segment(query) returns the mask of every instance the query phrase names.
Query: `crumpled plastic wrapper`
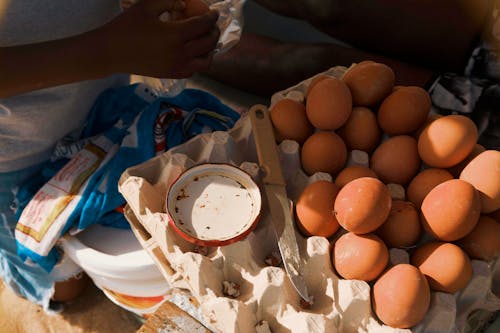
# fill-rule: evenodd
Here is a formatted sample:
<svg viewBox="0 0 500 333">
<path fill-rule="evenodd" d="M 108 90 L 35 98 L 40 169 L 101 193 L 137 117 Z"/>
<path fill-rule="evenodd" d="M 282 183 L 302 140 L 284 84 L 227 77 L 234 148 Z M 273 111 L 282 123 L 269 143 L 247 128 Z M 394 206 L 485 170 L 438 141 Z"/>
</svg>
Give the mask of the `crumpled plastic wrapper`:
<svg viewBox="0 0 500 333">
<path fill-rule="evenodd" d="M 218 10 L 220 15 L 217 24 L 221 32 L 219 40 L 219 44 L 217 48 L 217 52 L 222 53 L 227 51 L 239 42 L 243 28 L 243 7 L 246 0 L 204 0 L 209 6 L 212 9 Z"/>
<path fill-rule="evenodd" d="M 243 116 L 229 132 L 217 132 L 203 134 L 146 162 L 126 170 L 120 179 L 119 189 L 128 203 L 125 213 L 139 241 L 152 256 L 172 288 L 187 290 L 195 298 L 197 318 L 212 331 L 228 333 L 236 332 L 309 333 L 339 332 L 346 333 L 374 332 L 378 333 L 415 332 L 449 333 L 454 332 L 476 332 L 481 327 L 469 323 L 470 317 L 481 309 L 490 313 L 500 308 L 500 300 L 498 296 L 500 276 L 500 261 L 486 262 L 473 260 L 474 276 L 465 289 L 455 294 L 432 292 L 430 309 L 422 322 L 411 329 L 396 329 L 379 322 L 371 309 L 370 284 L 363 281 L 342 279 L 336 275 L 331 263 L 331 241 L 322 237 L 304 237 L 296 233 L 304 269 L 304 279 L 315 302 L 308 310 L 301 306 L 300 298 L 291 284 L 283 267 L 268 258 L 279 252 L 268 212 L 265 207 L 256 229 L 244 240 L 223 247 L 201 248 L 185 241 L 169 226 L 164 206 L 169 186 L 183 170 L 200 163 L 228 163 L 239 167 L 249 173 L 259 185 L 261 176 L 249 117 Z M 322 173 L 306 176 L 300 168 L 299 147 L 296 142 L 285 140 L 278 146 L 288 194 L 295 201 L 308 183 L 321 179 L 332 180 L 330 175 Z M 284 97 L 302 99 L 312 78 L 273 96 L 273 103 Z M 409 256 L 404 250 L 391 249 L 391 264 L 407 263 Z M 335 67 L 323 73 L 339 78 L 344 74 L 346 67 Z M 229 283 L 238 287 L 238 295 L 228 295 L 223 287 Z"/>
<path fill-rule="evenodd" d="M 246 0 L 202 0 L 210 6 L 210 8 L 219 11 L 219 18 L 217 22 L 217 25 L 220 31 L 220 35 L 218 44 L 215 50 L 215 53 L 224 53 L 230 49 L 240 41 L 243 28 L 243 7 Z M 161 86 L 156 89 L 170 96 L 176 95 L 182 91 L 186 86 L 186 79 L 161 79 Z"/>
</svg>

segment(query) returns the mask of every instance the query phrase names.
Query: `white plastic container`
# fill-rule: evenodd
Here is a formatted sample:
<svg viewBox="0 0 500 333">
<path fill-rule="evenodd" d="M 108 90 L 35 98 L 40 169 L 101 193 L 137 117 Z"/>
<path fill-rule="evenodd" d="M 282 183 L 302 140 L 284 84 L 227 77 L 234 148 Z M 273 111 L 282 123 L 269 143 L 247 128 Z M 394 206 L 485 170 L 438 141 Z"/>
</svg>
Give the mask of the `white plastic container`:
<svg viewBox="0 0 500 333">
<path fill-rule="evenodd" d="M 131 231 L 97 225 L 93 225 L 75 236 L 68 236 L 62 239 L 62 246 L 65 253 L 89 275 L 93 281 L 106 295 L 110 300 L 119 306 L 140 316 L 152 314 L 165 301 L 169 286 L 150 256 L 141 246 Z"/>
</svg>

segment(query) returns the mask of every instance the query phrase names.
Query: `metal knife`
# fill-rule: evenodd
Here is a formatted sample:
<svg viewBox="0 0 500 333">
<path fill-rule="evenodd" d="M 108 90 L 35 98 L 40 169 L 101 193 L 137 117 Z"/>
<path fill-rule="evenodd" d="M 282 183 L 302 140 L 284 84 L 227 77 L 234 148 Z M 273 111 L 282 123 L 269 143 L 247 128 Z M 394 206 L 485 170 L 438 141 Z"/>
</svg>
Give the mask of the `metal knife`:
<svg viewBox="0 0 500 333">
<path fill-rule="evenodd" d="M 259 162 L 261 169 L 264 173 L 263 180 L 264 188 L 279 248 L 287 274 L 298 293 L 307 303 L 313 303 L 308 293 L 307 286 L 302 275 L 303 271 L 294 226 L 293 202 L 288 199 L 286 191 L 286 184 L 282 173 L 280 161 L 269 112 L 265 106 L 261 105 L 255 105 L 250 109 L 249 114 Z"/>
</svg>

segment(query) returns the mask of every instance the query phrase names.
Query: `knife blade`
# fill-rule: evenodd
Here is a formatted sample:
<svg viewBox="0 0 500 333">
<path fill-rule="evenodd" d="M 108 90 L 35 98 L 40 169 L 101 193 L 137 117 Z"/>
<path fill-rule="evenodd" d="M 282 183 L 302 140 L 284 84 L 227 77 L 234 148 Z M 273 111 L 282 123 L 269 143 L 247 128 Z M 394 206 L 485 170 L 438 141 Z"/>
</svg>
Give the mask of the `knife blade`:
<svg viewBox="0 0 500 333">
<path fill-rule="evenodd" d="M 293 202 L 289 200 L 286 191 L 286 184 L 282 173 L 280 161 L 269 112 L 265 106 L 261 105 L 255 105 L 250 109 L 249 114 L 260 166 L 264 174 L 262 179 L 274 229 L 278 241 L 278 245 L 286 272 L 292 284 L 299 294 L 306 302 L 311 303 L 311 299 L 308 293 L 307 286 L 302 275 L 303 270 L 302 263 L 295 233 L 294 225 Z"/>
</svg>

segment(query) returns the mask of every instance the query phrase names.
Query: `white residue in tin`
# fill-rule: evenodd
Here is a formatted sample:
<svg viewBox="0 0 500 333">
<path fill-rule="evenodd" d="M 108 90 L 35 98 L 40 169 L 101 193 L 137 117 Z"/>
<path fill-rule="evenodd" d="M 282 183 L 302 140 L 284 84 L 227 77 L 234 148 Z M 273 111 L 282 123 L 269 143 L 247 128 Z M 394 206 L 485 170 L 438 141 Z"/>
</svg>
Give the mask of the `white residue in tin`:
<svg viewBox="0 0 500 333">
<path fill-rule="evenodd" d="M 184 184 L 179 190 L 174 201 L 175 206 L 171 213 L 176 221 L 177 226 L 184 232 L 202 240 L 224 240 L 236 236 L 254 222 L 256 214 L 254 201 L 248 189 L 237 180 L 223 175 L 209 173 L 196 176 Z"/>
</svg>

